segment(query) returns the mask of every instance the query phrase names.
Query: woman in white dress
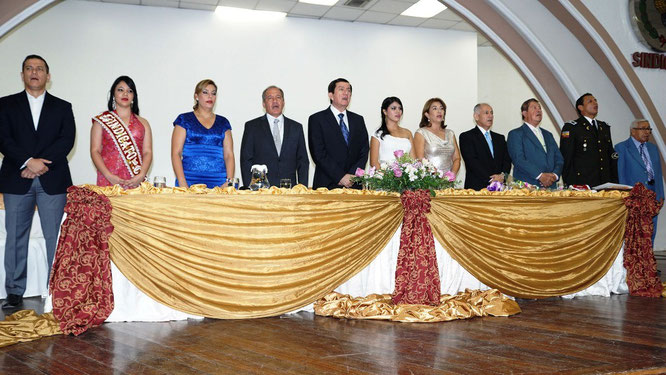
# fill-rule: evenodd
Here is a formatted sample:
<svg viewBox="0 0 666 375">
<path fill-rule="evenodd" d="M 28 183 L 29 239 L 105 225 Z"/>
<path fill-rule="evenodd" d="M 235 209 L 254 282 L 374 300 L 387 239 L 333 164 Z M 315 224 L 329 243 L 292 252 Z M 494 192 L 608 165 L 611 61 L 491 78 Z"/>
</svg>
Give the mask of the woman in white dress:
<svg viewBox="0 0 666 375">
<path fill-rule="evenodd" d="M 454 132 L 446 128 L 444 121 L 446 112 L 446 105 L 442 99 L 438 98 L 431 98 L 425 103 L 419 128 L 415 133 L 413 142 L 414 146 L 415 156 L 420 159 L 425 157 L 431 162 L 440 170 L 444 172 L 451 171 L 457 176 L 460 166 L 460 155 Z"/>
<path fill-rule="evenodd" d="M 388 97 L 382 102 L 381 109 L 381 127 L 372 135 L 370 143 L 370 166 L 380 170 L 381 163 L 392 163 L 395 159 L 394 151 L 401 150 L 414 158 L 412 143 L 413 139 L 412 134 L 409 130 L 398 126 L 403 114 L 402 101 L 396 97 Z"/>
</svg>

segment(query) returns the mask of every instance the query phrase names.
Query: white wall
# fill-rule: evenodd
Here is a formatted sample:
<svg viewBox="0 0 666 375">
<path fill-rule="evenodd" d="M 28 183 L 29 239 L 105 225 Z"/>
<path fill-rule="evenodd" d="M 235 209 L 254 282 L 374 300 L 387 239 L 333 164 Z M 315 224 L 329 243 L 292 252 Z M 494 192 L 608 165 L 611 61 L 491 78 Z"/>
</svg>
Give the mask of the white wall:
<svg viewBox="0 0 666 375">
<path fill-rule="evenodd" d="M 469 112 L 477 100 L 476 61 L 476 33 L 294 18 L 271 21 L 237 23 L 221 20 L 213 12 L 77 1 L 65 1 L 38 15 L 0 40 L 0 96 L 21 91 L 20 64 L 25 56 L 32 53 L 40 54 L 50 63 L 52 79 L 49 92 L 72 103 L 77 124 L 77 141 L 70 155 L 74 184 L 95 183 L 95 170 L 89 156 L 89 138 L 90 118 L 105 108 L 109 87 L 117 76 L 127 74 L 136 81 L 142 114 L 152 125 L 154 136 L 154 161 L 150 175 L 166 175 L 173 184 L 169 149 L 173 121 L 179 113 L 191 110 L 194 85 L 202 78 L 212 78 L 219 86 L 216 112 L 227 117 L 232 125 L 236 156 L 239 152 L 244 122 L 263 113 L 260 96 L 266 85 L 275 84 L 284 88 L 286 103 L 285 114 L 307 126 L 307 116 L 328 106 L 327 85 L 332 79 L 342 76 L 350 80 L 353 86 L 353 100 L 349 109 L 364 116 L 370 134 L 378 127 L 381 101 L 386 97 L 394 95 L 401 98 L 405 108 L 403 125 L 414 131 L 417 127 L 423 103 L 432 96 L 442 97 L 448 105 L 447 122 L 457 134 L 469 127 Z"/>
<path fill-rule="evenodd" d="M 617 143 L 626 139 L 626 130 L 633 118 L 631 111 L 599 65 L 585 49 L 578 39 L 556 18 L 539 2 L 532 2 L 529 7 L 524 6 L 524 0 L 501 0 L 511 8 L 529 30 L 536 35 L 548 54 L 556 74 L 563 72 L 563 85 L 569 93 L 572 107 L 579 96 L 587 92 L 593 93 L 599 102 L 599 113 L 597 118 L 606 122 L 611 126 L 613 143 Z M 624 2 L 619 0 L 611 1 L 603 0 L 604 4 Z M 576 118 L 567 118 L 563 121 L 568 121 Z"/>
<path fill-rule="evenodd" d="M 518 127 L 523 124 L 520 108 L 523 102 L 530 98 L 536 97 L 536 95 L 524 79 L 508 60 L 493 47 L 479 47 L 477 67 L 478 77 L 478 94 L 479 102 L 486 102 L 493 107 L 494 117 L 493 131 L 507 136 L 509 131 Z M 559 145 L 559 133 L 556 129 L 548 113 L 544 110 L 544 116 L 540 125 L 544 129 L 552 132 Z M 474 127 L 473 116 L 473 108 L 469 108 L 468 115 L 469 128 Z"/>
</svg>

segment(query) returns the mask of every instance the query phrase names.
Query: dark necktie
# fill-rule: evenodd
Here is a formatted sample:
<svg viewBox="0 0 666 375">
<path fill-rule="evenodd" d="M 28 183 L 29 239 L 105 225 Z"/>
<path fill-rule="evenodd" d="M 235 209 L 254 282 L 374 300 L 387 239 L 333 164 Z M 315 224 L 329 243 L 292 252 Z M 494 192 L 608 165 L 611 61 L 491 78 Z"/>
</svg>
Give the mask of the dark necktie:
<svg viewBox="0 0 666 375">
<path fill-rule="evenodd" d="M 349 145 L 349 131 L 344 121 L 344 115 L 343 113 L 339 113 L 338 116 L 340 120 L 339 123 L 342 133 L 342 134 L 347 145 Z"/>
<path fill-rule="evenodd" d="M 647 169 L 648 181 L 653 181 L 654 179 L 654 172 L 651 165 L 649 160 L 645 151 L 645 143 L 641 143 L 639 147 L 641 157 Z"/>
</svg>

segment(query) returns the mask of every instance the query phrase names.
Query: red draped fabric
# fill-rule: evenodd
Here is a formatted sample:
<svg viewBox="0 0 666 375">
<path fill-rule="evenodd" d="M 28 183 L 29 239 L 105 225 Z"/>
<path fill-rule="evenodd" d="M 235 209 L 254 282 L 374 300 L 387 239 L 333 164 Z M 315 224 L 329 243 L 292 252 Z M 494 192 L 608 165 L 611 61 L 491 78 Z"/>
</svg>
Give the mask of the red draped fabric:
<svg viewBox="0 0 666 375">
<path fill-rule="evenodd" d="M 426 214 L 430 212 L 430 194 L 428 190 L 404 191 L 401 196 L 404 213 L 395 278 L 395 289 L 392 300 L 394 304 L 422 304 L 436 306 L 440 304 L 440 282 L 433 234 Z"/>
<path fill-rule="evenodd" d="M 654 256 L 652 240 L 653 226 L 653 217 L 658 214 L 664 202 L 656 201 L 656 194 L 638 182 L 632 190 L 630 195 L 624 199 L 628 214 L 625 232 L 624 257 L 623 263 L 627 273 L 627 283 L 631 295 L 649 297 L 660 297 L 663 288 L 657 273 L 656 261 Z"/>
<path fill-rule="evenodd" d="M 93 327 L 100 325 L 108 318 L 114 307 L 111 270 L 108 247 L 108 238 L 114 230 L 110 222 L 111 212 L 111 205 L 108 198 L 85 188 L 73 186 L 68 189 L 66 211 L 67 217 L 62 226 L 50 279 L 49 291 L 52 295 L 53 307 L 53 314 L 60 323 L 60 329 L 66 334 L 78 335 Z"/>
</svg>

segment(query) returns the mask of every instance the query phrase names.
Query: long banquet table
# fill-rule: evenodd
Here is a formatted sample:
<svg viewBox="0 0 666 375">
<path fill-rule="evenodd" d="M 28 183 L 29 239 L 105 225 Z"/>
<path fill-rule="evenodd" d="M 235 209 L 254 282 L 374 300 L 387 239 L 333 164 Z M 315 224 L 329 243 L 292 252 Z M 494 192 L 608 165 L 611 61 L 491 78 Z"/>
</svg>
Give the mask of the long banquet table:
<svg viewBox="0 0 666 375">
<path fill-rule="evenodd" d="M 107 233 L 115 308 L 106 321 L 146 321 L 180 319 L 190 317 L 247 318 L 276 315 L 305 308 L 332 290 L 357 296 L 392 292 L 396 260 L 399 247 L 402 210 L 399 195 L 382 192 L 339 190 L 312 191 L 300 186 L 290 190 L 273 188 L 259 193 L 198 187 L 161 189 L 145 185 L 132 191 L 87 186 L 68 198 L 80 207 L 68 212 L 68 220 L 81 216 L 90 221 L 98 233 Z M 628 194 L 619 192 L 515 191 L 496 193 L 449 190 L 440 192 L 432 199 L 428 216 L 435 238 L 442 293 L 454 294 L 467 288 L 478 289 L 496 288 L 510 296 L 536 298 L 552 296 L 603 295 L 628 292 L 622 260 L 622 248 L 627 212 L 623 199 Z M 64 230 L 60 240 L 74 245 L 83 238 L 90 240 L 83 225 L 73 234 Z M 62 255 L 60 243 L 55 264 L 68 257 Z"/>
</svg>

